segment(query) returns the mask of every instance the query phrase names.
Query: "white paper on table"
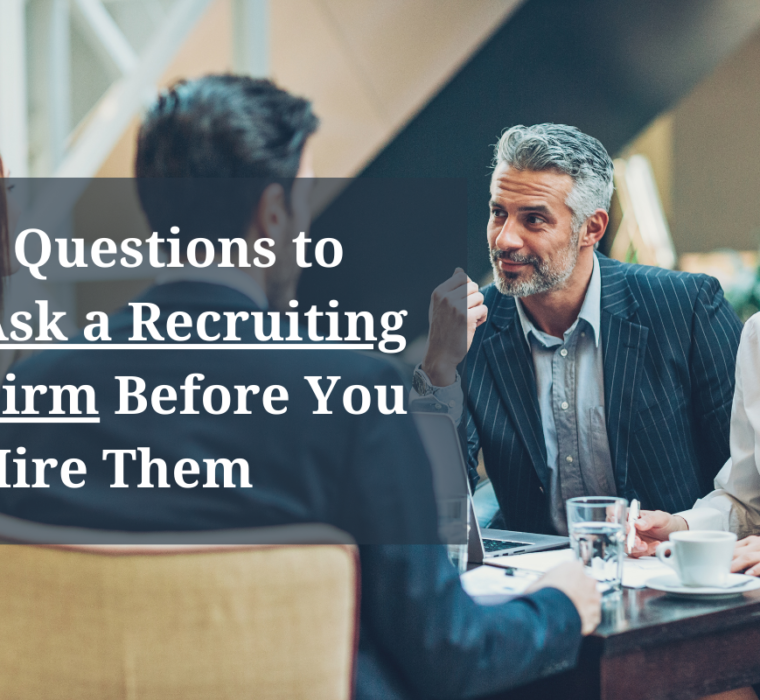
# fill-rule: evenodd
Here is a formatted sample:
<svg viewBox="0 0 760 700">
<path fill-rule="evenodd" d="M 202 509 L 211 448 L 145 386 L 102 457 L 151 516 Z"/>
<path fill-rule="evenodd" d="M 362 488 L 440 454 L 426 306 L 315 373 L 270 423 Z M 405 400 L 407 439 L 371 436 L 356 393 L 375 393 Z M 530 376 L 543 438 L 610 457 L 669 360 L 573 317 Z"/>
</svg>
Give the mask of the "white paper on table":
<svg viewBox="0 0 760 700">
<path fill-rule="evenodd" d="M 511 567 L 543 574 L 558 565 L 575 559 L 574 554 L 570 548 L 499 557 L 487 560 L 487 564 L 491 567 L 499 567 L 504 568 Z M 625 557 L 623 564 L 623 586 L 630 588 L 643 588 L 651 578 L 672 572 L 671 568 L 661 562 L 654 557 L 644 557 L 637 559 Z"/>
<path fill-rule="evenodd" d="M 506 568 L 512 567 L 540 573 L 544 573 L 558 565 L 575 559 L 573 551 L 569 548 L 560 549 L 499 557 L 488 559 L 484 562 L 490 566 Z"/>
<path fill-rule="evenodd" d="M 504 569 L 486 566 L 482 566 L 462 574 L 460 578 L 464 589 L 471 597 L 490 596 L 517 595 L 521 594 L 538 578 L 539 574 L 520 573 L 514 576 L 505 574 Z"/>
<path fill-rule="evenodd" d="M 623 586 L 630 588 L 644 588 L 650 579 L 667 574 L 673 573 L 673 569 L 662 563 L 656 557 L 642 557 L 637 559 L 625 558 L 623 566 Z"/>
</svg>

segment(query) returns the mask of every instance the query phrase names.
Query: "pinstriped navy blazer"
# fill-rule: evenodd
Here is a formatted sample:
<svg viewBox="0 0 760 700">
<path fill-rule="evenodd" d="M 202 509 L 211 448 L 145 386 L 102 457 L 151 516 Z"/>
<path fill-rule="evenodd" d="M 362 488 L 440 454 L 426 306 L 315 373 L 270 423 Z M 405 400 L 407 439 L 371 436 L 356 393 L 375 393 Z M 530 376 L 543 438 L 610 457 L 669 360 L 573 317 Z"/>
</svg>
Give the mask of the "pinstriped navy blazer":
<svg viewBox="0 0 760 700">
<path fill-rule="evenodd" d="M 734 368 L 742 324 L 725 299 L 719 284 L 713 277 L 620 263 L 598 254 L 601 274 L 601 339 L 603 352 L 606 425 L 618 495 L 640 499 L 643 508 L 677 512 L 691 507 L 695 501 L 711 490 L 714 477 L 729 456 L 729 425 L 734 386 Z M 469 471 L 473 476 L 480 447 L 500 505 L 503 528 L 533 532 L 553 532 L 548 509 L 549 475 L 532 358 L 521 330 L 514 298 L 500 294 L 492 284 L 483 290 L 489 313 L 487 322 L 477 330 L 467 358 L 467 434 Z"/>
</svg>

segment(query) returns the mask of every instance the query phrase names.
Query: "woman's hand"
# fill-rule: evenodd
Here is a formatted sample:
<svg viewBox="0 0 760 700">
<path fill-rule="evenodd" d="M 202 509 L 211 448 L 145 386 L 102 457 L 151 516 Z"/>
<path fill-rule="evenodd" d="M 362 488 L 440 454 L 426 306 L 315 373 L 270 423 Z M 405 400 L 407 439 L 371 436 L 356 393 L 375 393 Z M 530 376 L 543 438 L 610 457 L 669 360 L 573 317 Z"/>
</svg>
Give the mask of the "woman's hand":
<svg viewBox="0 0 760 700">
<path fill-rule="evenodd" d="M 633 551 L 628 554 L 633 557 L 648 556 L 654 555 L 657 546 L 660 542 L 668 540 L 671 533 L 688 529 L 688 524 L 681 516 L 673 515 L 660 511 L 641 511 L 640 518 L 634 522 L 636 530 L 636 538 Z"/>
<path fill-rule="evenodd" d="M 734 557 L 731 566 L 731 572 L 743 572 L 748 575 L 756 576 L 760 576 L 760 537 L 756 536 L 750 536 L 737 542 L 734 552 Z"/>
</svg>

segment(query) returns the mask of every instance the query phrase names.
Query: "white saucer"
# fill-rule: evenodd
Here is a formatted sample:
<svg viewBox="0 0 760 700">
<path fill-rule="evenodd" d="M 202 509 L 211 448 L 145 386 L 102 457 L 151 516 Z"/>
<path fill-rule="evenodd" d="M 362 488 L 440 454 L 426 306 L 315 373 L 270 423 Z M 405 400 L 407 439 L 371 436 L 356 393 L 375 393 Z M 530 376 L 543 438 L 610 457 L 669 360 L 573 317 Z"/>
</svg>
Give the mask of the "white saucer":
<svg viewBox="0 0 760 700">
<path fill-rule="evenodd" d="M 712 587 L 692 587 L 681 584 L 676 573 L 673 573 L 653 578 L 647 582 L 647 587 L 679 597 L 715 600 L 734 597 L 760 588 L 760 579 L 756 577 L 742 574 L 729 574 L 727 584 L 732 588 Z M 744 585 L 738 585 L 741 580 L 745 580 Z"/>
</svg>

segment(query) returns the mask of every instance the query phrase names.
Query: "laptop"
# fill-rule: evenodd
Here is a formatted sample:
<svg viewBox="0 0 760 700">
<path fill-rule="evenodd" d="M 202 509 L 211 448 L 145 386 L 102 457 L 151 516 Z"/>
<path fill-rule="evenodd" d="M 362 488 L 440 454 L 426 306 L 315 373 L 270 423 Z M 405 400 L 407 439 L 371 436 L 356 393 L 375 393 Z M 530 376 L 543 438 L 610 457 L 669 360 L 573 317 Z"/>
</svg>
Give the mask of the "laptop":
<svg viewBox="0 0 760 700">
<path fill-rule="evenodd" d="M 481 529 L 475 516 L 467 470 L 461 448 L 457 428 L 448 414 L 418 412 L 414 414 L 420 434 L 432 467 L 434 488 L 440 513 L 452 514 L 461 513 L 460 537 L 467 537 L 469 562 L 484 563 L 499 557 L 560 548 L 569 546 L 569 539 L 565 537 L 527 533 L 495 529 Z M 464 536 L 467 523 L 465 515 L 468 511 L 470 526 Z M 453 531 L 449 522 L 448 531 Z"/>
</svg>

